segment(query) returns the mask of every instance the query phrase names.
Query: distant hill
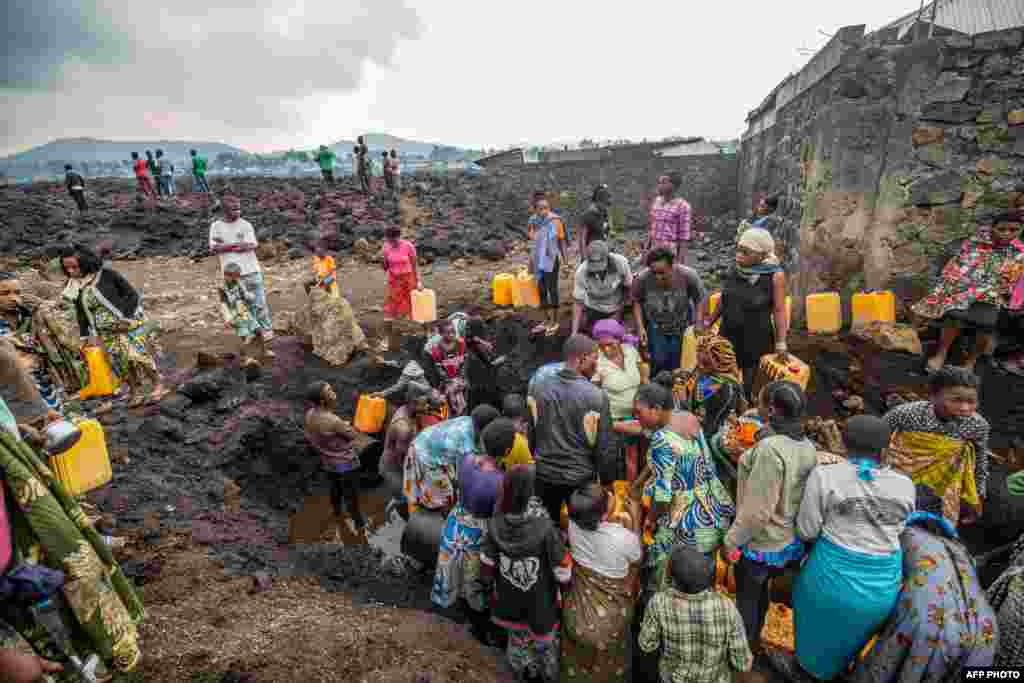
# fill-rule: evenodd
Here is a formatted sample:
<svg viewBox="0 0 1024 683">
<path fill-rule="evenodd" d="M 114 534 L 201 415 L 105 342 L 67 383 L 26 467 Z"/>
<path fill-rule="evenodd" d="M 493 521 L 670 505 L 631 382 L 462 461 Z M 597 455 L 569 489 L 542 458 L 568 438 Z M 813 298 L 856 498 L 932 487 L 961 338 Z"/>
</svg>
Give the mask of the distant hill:
<svg viewBox="0 0 1024 683">
<path fill-rule="evenodd" d="M 0 164 L 16 166 L 27 164 L 63 162 L 101 162 L 105 163 L 129 160 L 131 152 L 136 151 L 141 155 L 146 149 L 154 151 L 159 148 L 173 161 L 183 161 L 188 157 L 190 148 L 200 150 L 207 158 L 214 159 L 218 153 L 227 152 L 237 154 L 245 154 L 244 150 L 223 143 L 176 141 L 114 141 L 89 138 L 66 138 L 53 141 L 18 154 L 0 158 Z"/>
<path fill-rule="evenodd" d="M 371 152 L 379 152 L 394 149 L 398 150 L 400 156 L 415 155 L 429 157 L 434 150 L 435 146 L 442 147 L 449 147 L 445 145 L 409 140 L 383 133 L 364 134 L 364 139 Z M 351 154 L 356 142 L 352 140 L 340 140 L 328 146 L 336 153 L 341 156 Z"/>
</svg>

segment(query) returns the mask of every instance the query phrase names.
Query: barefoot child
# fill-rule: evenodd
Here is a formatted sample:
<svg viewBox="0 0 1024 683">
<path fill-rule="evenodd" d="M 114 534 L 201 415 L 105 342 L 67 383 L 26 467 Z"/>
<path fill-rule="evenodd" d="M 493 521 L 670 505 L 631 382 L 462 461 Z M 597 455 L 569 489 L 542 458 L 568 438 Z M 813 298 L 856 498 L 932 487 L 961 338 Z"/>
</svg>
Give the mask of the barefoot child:
<svg viewBox="0 0 1024 683">
<path fill-rule="evenodd" d="M 254 296 L 241 284 L 241 267 L 235 263 L 228 263 L 223 270 L 224 284 L 218 291 L 226 328 L 236 334 L 242 341 L 242 354 L 244 363 L 257 362 L 248 355 L 254 340 L 259 339 L 265 356 L 267 341 L 253 312 Z"/>
</svg>

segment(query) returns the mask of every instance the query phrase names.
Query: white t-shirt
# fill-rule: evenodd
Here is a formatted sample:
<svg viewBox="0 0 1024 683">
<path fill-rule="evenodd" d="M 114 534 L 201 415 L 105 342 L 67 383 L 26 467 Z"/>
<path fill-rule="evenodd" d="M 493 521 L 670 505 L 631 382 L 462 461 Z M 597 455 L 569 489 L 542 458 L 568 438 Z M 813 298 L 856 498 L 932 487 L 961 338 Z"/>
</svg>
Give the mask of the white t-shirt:
<svg viewBox="0 0 1024 683">
<path fill-rule="evenodd" d="M 642 550 L 639 535 L 620 525 L 607 522 L 600 523 L 596 531 L 588 531 L 579 527 L 570 519 L 569 526 L 569 542 L 573 561 L 593 571 L 612 579 L 622 579 L 627 576 L 629 564 L 639 562 L 642 557 Z"/>
<path fill-rule="evenodd" d="M 212 224 L 210 230 L 209 246 L 211 250 L 218 245 L 225 245 L 247 243 L 258 244 L 253 225 L 243 218 L 230 223 L 220 220 Z M 240 253 L 223 253 L 219 255 L 222 270 L 228 263 L 235 263 L 239 265 L 242 276 L 261 272 L 261 267 L 254 251 Z"/>
</svg>

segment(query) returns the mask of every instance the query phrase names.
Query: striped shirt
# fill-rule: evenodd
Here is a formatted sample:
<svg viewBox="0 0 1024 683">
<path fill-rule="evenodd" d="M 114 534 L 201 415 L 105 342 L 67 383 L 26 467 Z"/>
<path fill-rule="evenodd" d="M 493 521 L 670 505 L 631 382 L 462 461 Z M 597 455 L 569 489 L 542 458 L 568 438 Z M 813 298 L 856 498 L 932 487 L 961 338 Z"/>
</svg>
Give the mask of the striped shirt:
<svg viewBox="0 0 1024 683">
<path fill-rule="evenodd" d="M 674 243 L 691 240 L 691 207 L 683 198 L 676 198 L 667 201 L 659 195 L 654 200 L 649 211 L 649 236 L 653 243 Z"/>
</svg>

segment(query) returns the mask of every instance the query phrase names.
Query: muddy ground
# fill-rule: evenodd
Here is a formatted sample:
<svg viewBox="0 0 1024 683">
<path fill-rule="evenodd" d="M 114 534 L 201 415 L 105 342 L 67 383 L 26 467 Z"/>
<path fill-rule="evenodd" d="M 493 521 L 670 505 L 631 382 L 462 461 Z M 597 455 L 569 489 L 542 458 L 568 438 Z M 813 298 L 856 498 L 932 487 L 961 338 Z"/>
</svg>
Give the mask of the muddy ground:
<svg viewBox="0 0 1024 683">
<path fill-rule="evenodd" d="M 429 576 L 389 561 L 397 552 L 402 523 L 388 518 L 372 472 L 367 473 L 362 503 L 373 529 L 368 542 L 342 529 L 344 544 L 327 544 L 334 531 L 323 479 L 302 435 L 302 391 L 312 379 L 330 381 L 339 394 L 340 412 L 350 418 L 358 393 L 389 386 L 422 343 L 424 330 L 409 322 L 401 350 L 377 352 L 383 329 L 382 302 L 387 276 L 372 256 L 339 251 L 339 281 L 369 337 L 371 350 L 342 368 L 331 368 L 311 354 L 299 338 L 282 336 L 275 341 L 276 360 L 256 375 L 237 367 L 238 341 L 225 331 L 215 304 L 216 260 L 205 255 L 207 215 L 202 208 L 144 207 L 140 218 L 130 203 L 108 213 L 139 218 L 123 233 L 79 227 L 79 239 L 115 238 L 114 255 L 157 254 L 140 258 L 116 258 L 113 266 L 143 291 L 149 315 L 161 323 L 165 368 L 180 391 L 157 407 L 128 411 L 119 404 L 102 416 L 114 465 L 114 482 L 90 496 L 109 517 L 109 530 L 131 540 L 122 557 L 125 569 L 142 586 L 150 615 L 143 627 L 146 661 L 136 680 L 155 681 L 407 680 L 429 671 L 435 681 L 500 680 L 501 657 L 472 640 L 462 627 L 429 613 Z M 485 316 L 498 351 L 509 359 L 494 375 L 495 393 L 522 392 L 534 368 L 557 357 L 568 330 L 569 306 L 563 306 L 561 335 L 548 339 L 528 335 L 537 312 L 493 308 L 488 284 L 495 273 L 517 271 L 526 261 L 523 242 L 503 233 L 503 257 L 493 261 L 466 247 L 457 260 L 427 254 L 423 264 L 425 284 L 437 291 L 441 314 L 460 309 Z M 836 395 L 861 395 L 872 413 L 924 393 L 919 358 L 884 352 L 845 337 L 811 338 L 796 334 L 791 349 L 815 368 L 809 395 L 812 415 L 840 420 L 847 415 Z M 285 319 L 306 303 L 302 284 L 310 270 L 296 239 L 314 225 L 308 220 L 282 232 L 262 259 L 275 320 Z M 1024 408 L 1020 387 L 1004 375 L 987 375 L 983 409 L 997 425 L 1015 424 Z M 423 196 L 411 192 L 381 221 L 396 220 L 418 241 L 433 231 Z M 731 249 L 727 231 L 699 234 L 696 265 L 712 281 Z M 234 180 L 255 205 L 282 192 L 270 181 Z M 147 225 L 195 210 L 178 239 Z M 64 196 L 38 188 L 27 194 L 52 212 L 66 211 Z M 22 273 L 29 291 L 53 295 L 57 286 L 29 268 Z M 446 244 L 478 244 L 463 227 L 446 236 Z M 995 525 L 1013 512 L 994 504 L 986 513 Z M 270 214 L 253 212 L 247 205 L 243 212 L 260 230 Z M 33 257 L 48 253 L 46 239 L 19 255 Z M 437 185 L 439 205 L 454 200 L 455 192 Z M 1008 447 L 1015 433 L 997 433 L 997 444 Z M 976 541 L 979 550 L 999 540 L 992 534 Z M 561 282 L 563 302 L 570 300 L 571 279 Z M 999 534 L 1021 533 L 1000 523 Z M 356 199 L 342 196 L 338 201 L 354 206 Z"/>
</svg>

